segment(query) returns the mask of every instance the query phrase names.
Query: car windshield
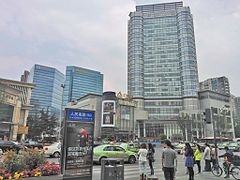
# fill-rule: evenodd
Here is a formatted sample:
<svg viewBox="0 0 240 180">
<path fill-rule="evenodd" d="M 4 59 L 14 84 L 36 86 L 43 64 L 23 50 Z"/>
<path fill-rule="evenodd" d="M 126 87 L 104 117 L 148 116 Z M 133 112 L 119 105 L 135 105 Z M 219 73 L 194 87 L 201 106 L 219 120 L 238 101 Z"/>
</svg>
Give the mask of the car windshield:
<svg viewBox="0 0 240 180">
<path fill-rule="evenodd" d="M 94 147 L 94 150 L 100 150 L 104 148 L 103 146 L 98 146 Z"/>
</svg>

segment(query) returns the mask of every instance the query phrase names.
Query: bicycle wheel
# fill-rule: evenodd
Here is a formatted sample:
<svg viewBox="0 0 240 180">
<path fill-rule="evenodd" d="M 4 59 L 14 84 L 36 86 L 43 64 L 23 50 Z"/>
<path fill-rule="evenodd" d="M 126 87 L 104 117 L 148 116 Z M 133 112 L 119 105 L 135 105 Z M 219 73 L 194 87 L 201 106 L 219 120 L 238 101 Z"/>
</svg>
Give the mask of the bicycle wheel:
<svg viewBox="0 0 240 180">
<path fill-rule="evenodd" d="M 235 166 L 231 168 L 230 172 L 235 179 L 240 180 L 240 168 Z"/>
<path fill-rule="evenodd" d="M 218 165 L 214 165 L 213 167 L 212 165 L 212 174 L 218 177 L 220 177 L 221 176 L 223 172 L 222 168 Z"/>
</svg>

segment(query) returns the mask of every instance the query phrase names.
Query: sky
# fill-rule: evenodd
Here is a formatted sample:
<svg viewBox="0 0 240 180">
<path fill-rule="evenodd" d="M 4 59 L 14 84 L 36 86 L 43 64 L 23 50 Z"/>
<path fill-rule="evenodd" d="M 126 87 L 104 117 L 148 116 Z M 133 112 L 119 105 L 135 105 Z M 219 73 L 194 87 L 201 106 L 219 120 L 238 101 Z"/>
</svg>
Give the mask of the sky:
<svg viewBox="0 0 240 180">
<path fill-rule="evenodd" d="M 127 24 L 129 12 L 135 11 L 136 2 L 132 0 L 36 0 L 32 1 L 28 0 L 0 0 L 0 78 L 19 80 L 24 70 L 30 70 L 34 64 L 39 64 L 54 67 L 64 73 L 67 65 L 72 65 L 91 69 L 99 71 L 104 74 L 104 90 L 118 91 L 127 92 Z M 240 64 L 240 0 L 183 0 L 185 6 L 190 6 L 194 20 L 195 36 L 197 53 L 199 76 L 200 81 L 213 77 L 225 76 L 229 78 L 231 91 L 236 96 L 240 96 L 240 82 L 239 78 Z M 172 2 L 168 0 L 137 0 L 137 3 L 154 3 Z"/>
</svg>

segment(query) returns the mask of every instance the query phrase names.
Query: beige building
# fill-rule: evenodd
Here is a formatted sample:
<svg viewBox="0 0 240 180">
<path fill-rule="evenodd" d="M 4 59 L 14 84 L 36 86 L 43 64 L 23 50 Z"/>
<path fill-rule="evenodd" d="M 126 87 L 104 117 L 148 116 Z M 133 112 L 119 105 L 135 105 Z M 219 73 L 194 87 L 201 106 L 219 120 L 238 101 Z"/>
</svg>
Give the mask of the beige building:
<svg viewBox="0 0 240 180">
<path fill-rule="evenodd" d="M 94 94 L 89 94 L 80 98 L 75 102 L 70 102 L 65 108 L 72 108 L 90 110 L 95 111 L 95 121 L 94 136 L 95 138 L 102 137 L 109 137 L 111 136 L 117 139 L 133 139 L 136 137 L 145 137 L 146 135 L 145 127 L 145 123 L 148 119 L 148 113 L 142 109 L 138 107 L 136 102 L 131 99 L 129 95 L 118 93 L 117 96 L 115 92 L 103 92 L 103 96 Z M 109 113 L 104 111 L 104 105 L 108 103 L 112 103 L 114 108 L 114 113 Z M 109 116 L 113 116 L 109 119 L 113 119 L 112 124 L 103 124 L 104 114 L 108 113 Z"/>
<path fill-rule="evenodd" d="M 4 79 L 0 79 L 0 139 L 17 140 L 19 141 L 25 138 L 25 136 L 28 132 L 27 121 L 29 110 L 33 107 L 30 105 L 30 101 L 32 89 L 36 87 L 36 85 L 29 83 L 25 83 L 18 81 Z"/>
</svg>

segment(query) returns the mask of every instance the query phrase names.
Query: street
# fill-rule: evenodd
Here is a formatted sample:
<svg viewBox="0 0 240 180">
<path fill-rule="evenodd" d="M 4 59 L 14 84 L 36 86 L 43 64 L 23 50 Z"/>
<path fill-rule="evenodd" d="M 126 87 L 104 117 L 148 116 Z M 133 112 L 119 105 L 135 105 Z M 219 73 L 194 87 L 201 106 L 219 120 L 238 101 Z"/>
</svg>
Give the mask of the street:
<svg viewBox="0 0 240 180">
<path fill-rule="evenodd" d="M 136 164 L 131 164 L 125 163 L 124 166 L 124 179 L 127 180 L 135 180 L 139 179 L 139 171 L 138 162 L 134 163 Z M 183 155 L 178 155 L 178 167 L 176 175 L 176 180 L 187 180 L 189 176 L 185 174 L 186 170 L 184 166 L 184 160 L 182 156 Z M 162 149 L 158 148 L 156 148 L 155 158 L 156 160 L 154 165 L 155 175 L 160 179 L 164 179 L 163 170 L 162 172 L 160 161 Z M 210 172 L 202 172 L 202 173 L 195 175 L 195 180 L 211 180 L 224 179 L 224 174 L 220 177 L 216 177 Z M 93 180 L 101 180 L 101 165 L 94 165 L 93 168 Z M 51 162 L 59 163 L 59 159 L 55 158 L 48 158 L 48 161 Z M 223 154 L 224 152 L 223 150 L 219 150 L 219 155 Z M 195 174 L 197 171 L 197 167 L 195 164 L 194 170 Z M 204 168 L 204 162 L 202 159 L 202 171 Z M 220 164 L 222 164 L 223 159 L 220 159 Z M 147 172 L 150 172 L 150 169 L 148 168 Z M 231 176 L 230 179 L 234 179 Z"/>
</svg>

